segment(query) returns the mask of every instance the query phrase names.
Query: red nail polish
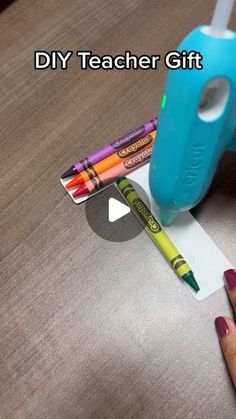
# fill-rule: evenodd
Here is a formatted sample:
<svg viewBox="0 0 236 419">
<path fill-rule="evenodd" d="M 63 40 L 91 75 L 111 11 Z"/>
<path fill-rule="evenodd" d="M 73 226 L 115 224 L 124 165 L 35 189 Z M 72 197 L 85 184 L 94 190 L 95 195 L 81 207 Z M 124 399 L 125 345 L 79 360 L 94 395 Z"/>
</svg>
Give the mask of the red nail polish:
<svg viewBox="0 0 236 419">
<path fill-rule="evenodd" d="M 226 320 L 222 317 L 217 317 L 215 320 L 215 325 L 218 335 L 222 338 L 227 334 L 229 330 L 228 327 Z"/>
<path fill-rule="evenodd" d="M 230 291 L 234 289 L 236 289 L 236 270 L 234 269 L 230 269 L 224 272 L 225 278 L 225 280 L 227 287 Z"/>
</svg>

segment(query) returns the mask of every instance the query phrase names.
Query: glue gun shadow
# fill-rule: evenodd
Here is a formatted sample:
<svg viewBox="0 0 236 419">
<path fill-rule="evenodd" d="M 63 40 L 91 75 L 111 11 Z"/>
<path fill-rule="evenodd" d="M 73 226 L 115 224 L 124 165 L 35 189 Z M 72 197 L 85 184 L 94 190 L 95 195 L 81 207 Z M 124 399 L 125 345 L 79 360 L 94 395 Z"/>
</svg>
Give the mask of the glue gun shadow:
<svg viewBox="0 0 236 419">
<path fill-rule="evenodd" d="M 197 219 L 204 219 L 204 213 L 210 213 L 217 218 L 225 219 L 229 213 L 233 215 L 236 211 L 236 153 L 232 152 L 226 152 L 222 159 L 213 182 L 207 194 L 201 203 L 191 210 L 192 215 Z"/>
</svg>

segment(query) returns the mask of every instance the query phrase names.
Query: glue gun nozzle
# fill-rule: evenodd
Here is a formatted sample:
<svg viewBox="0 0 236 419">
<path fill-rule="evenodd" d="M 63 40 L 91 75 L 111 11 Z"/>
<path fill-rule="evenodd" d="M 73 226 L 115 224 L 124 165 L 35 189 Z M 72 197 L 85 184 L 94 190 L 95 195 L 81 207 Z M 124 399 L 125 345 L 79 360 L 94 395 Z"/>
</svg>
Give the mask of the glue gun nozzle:
<svg viewBox="0 0 236 419">
<path fill-rule="evenodd" d="M 161 207 L 160 210 L 160 219 L 163 226 L 170 226 L 173 222 L 178 214 L 178 211 L 171 210 L 164 207 Z"/>
</svg>

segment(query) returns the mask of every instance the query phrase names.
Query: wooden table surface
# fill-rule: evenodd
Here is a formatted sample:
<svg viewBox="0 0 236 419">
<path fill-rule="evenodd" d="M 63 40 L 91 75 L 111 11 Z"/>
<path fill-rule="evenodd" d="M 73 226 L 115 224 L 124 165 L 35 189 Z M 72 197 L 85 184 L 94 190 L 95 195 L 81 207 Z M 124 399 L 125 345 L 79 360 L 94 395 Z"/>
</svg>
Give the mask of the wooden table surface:
<svg viewBox="0 0 236 419">
<path fill-rule="evenodd" d="M 16 0 L 0 13 L 1 51 L 0 81 L 1 169 L 1 205 L 0 212 L 1 234 L 0 331 L 0 418 L 75 419 L 127 419 L 204 418 L 213 419 L 236 418 L 235 396 L 222 357 L 213 323 L 217 314 L 232 315 L 224 288 L 202 302 L 195 301 L 168 266 L 144 232 L 128 242 L 112 244 L 95 235 L 87 223 L 83 206 L 74 206 L 59 183 L 59 176 L 77 157 L 81 157 L 157 114 L 167 71 L 162 62 L 158 71 L 81 71 L 76 60 L 72 58 L 68 71 L 35 71 L 33 65 L 34 50 L 91 50 L 95 53 L 115 55 L 129 50 L 137 54 L 163 54 L 174 48 L 193 27 L 210 21 L 214 1 L 196 0 L 112 0 L 47 0 Z M 236 192 L 235 156 L 228 154 L 223 161 L 212 191 L 197 210 L 200 222 L 236 266 L 236 236 L 235 232 Z M 231 26 L 236 28 L 235 14 Z"/>
</svg>

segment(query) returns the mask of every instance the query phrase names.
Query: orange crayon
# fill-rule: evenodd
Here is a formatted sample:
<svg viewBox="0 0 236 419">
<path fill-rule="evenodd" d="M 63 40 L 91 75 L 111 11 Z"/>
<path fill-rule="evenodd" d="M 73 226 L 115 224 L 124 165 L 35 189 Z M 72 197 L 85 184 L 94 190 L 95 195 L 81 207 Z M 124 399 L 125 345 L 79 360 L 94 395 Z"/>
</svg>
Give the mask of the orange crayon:
<svg viewBox="0 0 236 419">
<path fill-rule="evenodd" d="M 120 177 L 124 176 L 133 171 L 137 169 L 150 161 L 153 146 L 148 145 L 150 147 L 145 148 L 135 155 L 123 161 L 94 178 L 83 184 L 72 194 L 74 198 L 89 194 L 104 187 L 105 186 L 112 183 Z"/>
<path fill-rule="evenodd" d="M 74 177 L 66 186 L 67 190 L 68 189 L 81 185 L 82 185 L 96 177 L 100 175 L 109 169 L 119 164 L 123 161 L 129 157 L 133 156 L 137 153 L 144 149 L 153 145 L 156 133 L 156 129 L 146 136 L 138 140 L 134 143 L 120 150 L 94 165 L 88 168 Z"/>
</svg>

